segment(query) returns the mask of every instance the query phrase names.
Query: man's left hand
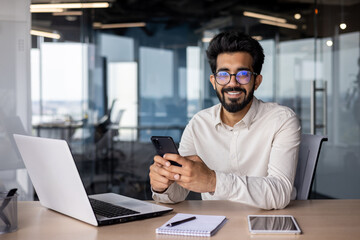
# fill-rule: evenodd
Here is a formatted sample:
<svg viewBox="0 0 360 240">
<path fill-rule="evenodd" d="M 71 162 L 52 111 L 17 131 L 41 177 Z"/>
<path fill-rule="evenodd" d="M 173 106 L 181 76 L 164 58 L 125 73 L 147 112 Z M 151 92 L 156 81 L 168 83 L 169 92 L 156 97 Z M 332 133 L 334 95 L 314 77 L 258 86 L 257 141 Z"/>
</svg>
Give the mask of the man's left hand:
<svg viewBox="0 0 360 240">
<path fill-rule="evenodd" d="M 214 192 L 216 185 L 216 175 L 214 171 L 208 168 L 204 162 L 203 162 L 199 156 L 193 156 L 183 157 L 179 155 L 173 154 L 167 154 L 163 157 L 167 160 L 171 160 L 177 162 L 183 166 L 181 167 L 171 166 L 167 167 L 169 171 L 174 173 L 174 180 L 181 186 L 187 189 L 192 191 L 201 193 L 206 192 Z"/>
</svg>

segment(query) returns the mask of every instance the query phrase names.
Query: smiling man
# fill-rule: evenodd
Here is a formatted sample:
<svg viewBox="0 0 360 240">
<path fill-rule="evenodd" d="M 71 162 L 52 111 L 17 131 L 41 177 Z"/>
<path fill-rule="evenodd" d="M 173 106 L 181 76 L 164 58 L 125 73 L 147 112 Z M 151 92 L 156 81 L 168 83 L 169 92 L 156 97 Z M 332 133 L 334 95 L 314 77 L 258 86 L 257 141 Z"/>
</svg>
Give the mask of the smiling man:
<svg viewBox="0 0 360 240">
<path fill-rule="evenodd" d="M 176 203 L 184 200 L 190 191 L 199 192 L 204 200 L 229 200 L 236 201 L 264 209 L 280 209 L 286 207 L 291 199 L 295 199 L 296 193 L 293 184 L 295 177 L 300 141 L 300 125 L 295 113 L 289 108 L 273 103 L 265 103 L 253 96 L 262 81 L 261 69 L 264 61 L 263 49 L 260 44 L 249 36 L 239 32 L 230 31 L 217 34 L 210 43 L 207 52 L 209 63 L 213 73 L 210 77 L 211 83 L 221 103 L 210 108 L 202 110 L 191 119 L 182 136 L 179 151 L 180 155 L 174 154 L 165 154 L 164 157 L 155 156 L 149 174 L 154 200 L 166 203 Z M 169 160 L 178 162 L 182 167 L 174 166 L 170 164 Z"/>
</svg>

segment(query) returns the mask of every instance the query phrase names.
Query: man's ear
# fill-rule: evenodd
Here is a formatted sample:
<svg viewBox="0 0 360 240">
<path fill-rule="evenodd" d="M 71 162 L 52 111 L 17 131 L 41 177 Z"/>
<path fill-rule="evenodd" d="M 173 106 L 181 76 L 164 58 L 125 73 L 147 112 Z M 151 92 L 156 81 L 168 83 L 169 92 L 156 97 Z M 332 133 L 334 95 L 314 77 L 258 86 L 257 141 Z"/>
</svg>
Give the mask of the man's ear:
<svg viewBox="0 0 360 240">
<path fill-rule="evenodd" d="M 214 91 L 216 88 L 215 84 L 216 84 L 214 75 L 210 75 L 210 81 L 213 86 Z"/>
<path fill-rule="evenodd" d="M 260 85 L 262 81 L 262 75 L 257 75 L 255 79 L 255 90 L 257 90 L 257 89 Z"/>
</svg>

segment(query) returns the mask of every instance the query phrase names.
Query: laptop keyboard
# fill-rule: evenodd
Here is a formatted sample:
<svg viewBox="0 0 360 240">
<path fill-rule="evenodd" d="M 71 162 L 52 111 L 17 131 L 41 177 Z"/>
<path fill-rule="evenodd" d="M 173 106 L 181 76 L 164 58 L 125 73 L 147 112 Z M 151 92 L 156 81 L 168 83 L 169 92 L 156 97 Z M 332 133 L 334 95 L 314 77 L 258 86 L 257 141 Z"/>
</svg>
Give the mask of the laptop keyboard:
<svg viewBox="0 0 360 240">
<path fill-rule="evenodd" d="M 139 213 L 140 212 L 135 211 L 125 208 L 95 199 L 89 198 L 91 204 L 95 213 L 96 214 L 110 218 Z"/>
</svg>

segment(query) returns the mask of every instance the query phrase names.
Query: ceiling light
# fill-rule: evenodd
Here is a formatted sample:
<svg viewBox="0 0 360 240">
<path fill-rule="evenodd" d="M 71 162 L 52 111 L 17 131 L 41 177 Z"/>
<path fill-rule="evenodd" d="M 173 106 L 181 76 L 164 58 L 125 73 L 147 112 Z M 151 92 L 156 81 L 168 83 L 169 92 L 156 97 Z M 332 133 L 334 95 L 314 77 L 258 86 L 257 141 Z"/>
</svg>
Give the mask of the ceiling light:
<svg viewBox="0 0 360 240">
<path fill-rule="evenodd" d="M 203 37 L 202 40 L 202 42 L 206 43 L 211 41 L 212 39 L 212 37 Z"/>
<path fill-rule="evenodd" d="M 347 26 L 346 23 L 342 23 L 341 22 L 340 27 L 342 30 L 346 29 Z"/>
<path fill-rule="evenodd" d="M 300 13 L 296 13 L 295 15 L 294 13 L 294 18 L 298 20 L 302 18 L 300 17 L 302 17 Z"/>
<path fill-rule="evenodd" d="M 215 36 L 217 33 L 217 31 L 209 30 L 205 30 L 204 32 L 203 30 L 202 36 L 203 34 L 202 38 L 202 42 L 207 43 L 211 41 Z"/>
<path fill-rule="evenodd" d="M 67 15 L 69 16 L 65 16 L 65 19 L 70 22 L 73 22 L 77 20 L 79 18 L 76 16 Z"/>
<path fill-rule="evenodd" d="M 341 10 L 340 12 L 341 16 L 340 16 L 341 18 L 339 27 L 343 30 L 345 30 L 347 26 L 344 21 L 344 3 L 345 2 L 341 1 Z"/>
<path fill-rule="evenodd" d="M 330 47 L 333 45 L 333 41 L 329 40 L 327 42 L 326 40 L 326 45 Z"/>
<path fill-rule="evenodd" d="M 263 39 L 263 37 L 261 36 L 252 36 L 252 38 L 258 41 L 264 40 Z"/>
<path fill-rule="evenodd" d="M 297 26 L 293 24 L 283 23 L 276 22 L 265 20 L 260 20 L 260 23 L 270 25 L 286 28 L 293 29 L 297 29 Z"/>
<path fill-rule="evenodd" d="M 103 25 L 99 22 L 94 22 L 93 25 L 94 28 L 101 28 L 101 25 Z"/>
<path fill-rule="evenodd" d="M 61 35 L 56 33 L 41 31 L 35 30 L 31 30 L 30 33 L 32 35 L 44 37 L 55 39 L 60 39 L 61 37 Z"/>
<path fill-rule="evenodd" d="M 261 19 L 268 20 L 281 23 L 286 23 L 286 19 L 282 18 L 275 17 L 267 15 L 256 13 L 245 11 L 243 13 L 244 16 L 256 18 Z"/>
<path fill-rule="evenodd" d="M 36 8 L 34 9 L 30 9 L 30 12 L 33 13 L 57 13 L 62 12 L 65 10 L 61 8 L 42 8 L 36 9 Z"/>
<path fill-rule="evenodd" d="M 92 3 L 68 3 L 50 4 L 31 4 L 30 8 L 32 12 L 33 9 L 69 9 L 88 8 L 107 8 L 109 7 L 109 3 L 107 2 L 96 2 Z"/>
<path fill-rule="evenodd" d="M 103 23 L 94 22 L 96 23 L 93 23 L 93 27 L 97 29 L 107 29 L 122 28 L 139 27 L 145 27 L 147 23 L 143 22 L 125 23 L 106 24 L 101 24 Z"/>
<path fill-rule="evenodd" d="M 53 16 L 81 16 L 83 14 L 82 11 L 66 11 L 64 12 L 55 12 L 54 11 Z"/>
</svg>

